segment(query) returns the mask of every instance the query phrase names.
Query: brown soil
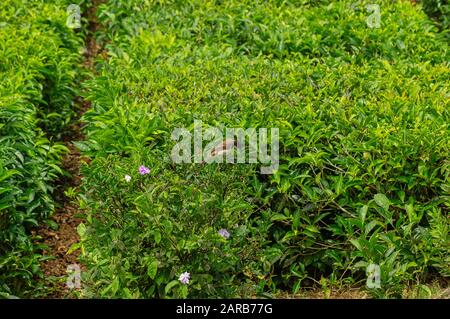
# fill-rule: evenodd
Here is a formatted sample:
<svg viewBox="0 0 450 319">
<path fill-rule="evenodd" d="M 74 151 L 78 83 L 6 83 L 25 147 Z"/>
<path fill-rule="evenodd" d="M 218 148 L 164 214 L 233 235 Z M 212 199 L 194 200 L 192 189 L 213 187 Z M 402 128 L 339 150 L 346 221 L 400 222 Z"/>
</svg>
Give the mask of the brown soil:
<svg viewBox="0 0 450 319">
<path fill-rule="evenodd" d="M 77 106 L 77 114 L 63 135 L 62 141 L 70 152 L 63 157 L 62 167 L 68 173 L 57 181 L 54 195 L 57 207 L 51 219 L 58 224 L 58 229 L 54 230 L 47 226 L 43 226 L 35 231 L 34 235 L 39 238 L 39 244 L 43 244 L 48 247 L 42 253 L 46 260 L 40 263 L 44 275 L 43 284 L 50 289 L 45 298 L 72 298 L 77 296 L 66 286 L 67 270 L 69 265 L 78 265 L 83 272 L 84 266 L 77 260 L 80 254 L 79 250 L 66 254 L 71 246 L 79 241 L 79 237 L 77 233 L 77 227 L 82 221 L 82 211 L 75 200 L 66 196 L 64 192 L 71 188 L 77 190 L 82 181 L 80 168 L 83 163 L 89 164 L 89 159 L 82 156 L 73 143 L 84 139 L 82 131 L 83 124 L 81 120 L 82 115 L 91 107 L 90 101 L 86 101 L 81 97 L 77 97 L 75 101 Z M 89 20 L 88 31 L 85 42 L 85 49 L 83 66 L 94 74 L 94 61 L 101 49 L 97 43 L 94 34 L 100 28 L 96 18 L 96 8 L 103 0 L 94 0 L 84 16 Z"/>
<path fill-rule="evenodd" d="M 369 299 L 373 298 L 365 288 L 360 286 L 344 286 L 339 289 L 335 288 L 329 289 L 327 291 L 317 288 L 305 289 L 300 291 L 296 294 L 292 294 L 288 292 L 281 292 L 275 296 L 275 298 L 288 299 Z M 441 277 L 437 277 L 419 285 L 413 285 L 405 287 L 401 293 L 402 299 L 450 299 L 450 280 Z M 425 285 L 429 290 L 424 290 Z"/>
</svg>

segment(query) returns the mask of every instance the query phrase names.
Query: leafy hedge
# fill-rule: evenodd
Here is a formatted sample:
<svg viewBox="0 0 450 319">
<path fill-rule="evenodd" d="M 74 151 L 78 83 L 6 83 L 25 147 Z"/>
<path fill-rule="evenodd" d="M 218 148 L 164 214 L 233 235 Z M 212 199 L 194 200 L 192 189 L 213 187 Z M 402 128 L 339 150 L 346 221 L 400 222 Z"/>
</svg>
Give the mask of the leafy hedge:
<svg viewBox="0 0 450 319">
<path fill-rule="evenodd" d="M 38 262 L 40 258 L 29 236 L 30 228 L 38 225 L 39 221 L 49 216 L 54 209 L 54 202 L 51 196 L 54 188 L 53 183 L 61 170 L 59 166 L 61 155 L 66 151 L 66 147 L 49 139 L 69 121 L 72 114 L 72 101 L 80 56 L 81 37 L 66 27 L 66 6 L 65 2 L 3 0 L 0 10 L 0 210 L 0 294 L 29 294 L 33 286 L 32 277 L 39 273 L 39 266 Z"/>
<path fill-rule="evenodd" d="M 371 291 L 376 296 L 399 296 L 404 285 L 417 280 L 423 282 L 432 275 L 449 276 L 449 151 L 450 144 L 448 99 L 449 89 L 448 44 L 424 13 L 407 1 L 381 3 L 381 28 L 367 27 L 364 1 L 354 7 L 354 1 L 251 1 L 112 1 L 101 6 L 99 15 L 108 34 L 100 39 L 106 43 L 111 59 L 99 66 L 102 73 L 87 85 L 93 108 L 86 113 L 88 141 L 78 146 L 94 160 L 84 171 L 84 193 L 81 197 L 82 207 L 88 209 L 87 221 L 78 228 L 82 241 L 72 249 L 81 248 L 90 271 L 85 279 L 87 296 L 108 297 L 245 297 L 286 289 L 295 293 L 299 288 L 316 284 L 365 283 L 367 264 L 374 263 L 381 266 L 381 289 Z M 183 127 L 193 130 L 194 119 L 203 121 L 205 127 L 280 128 L 280 168 L 275 175 L 260 175 L 258 164 L 175 165 L 170 159 L 173 129 Z M 191 282 L 184 286 L 177 279 L 183 271 L 191 274 Z M 142 164 L 151 169 L 150 174 L 142 175 L 137 170 Z M 226 240 L 217 232 L 224 227 L 231 233 Z"/>
<path fill-rule="evenodd" d="M 447 37 L 449 36 L 450 26 L 450 5 L 448 0 L 420 0 L 421 3 L 425 12 L 433 19 L 435 20 L 442 31 L 447 33 Z"/>
</svg>

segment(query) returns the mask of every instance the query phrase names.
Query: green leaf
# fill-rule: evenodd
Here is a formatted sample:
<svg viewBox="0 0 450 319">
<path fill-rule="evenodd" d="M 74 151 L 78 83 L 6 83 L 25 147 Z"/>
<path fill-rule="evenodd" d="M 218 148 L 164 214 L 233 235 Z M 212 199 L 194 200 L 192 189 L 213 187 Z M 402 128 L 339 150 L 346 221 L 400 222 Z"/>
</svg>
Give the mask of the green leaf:
<svg viewBox="0 0 450 319">
<path fill-rule="evenodd" d="M 165 293 L 168 294 L 172 288 L 179 284 L 179 281 L 177 280 L 173 280 L 167 284 L 165 288 Z"/>
<path fill-rule="evenodd" d="M 374 196 L 374 199 L 377 204 L 378 205 L 386 210 L 388 210 L 391 203 L 389 199 L 383 194 L 379 193 Z"/>
<path fill-rule="evenodd" d="M 17 170 L 11 169 L 12 170 L 7 170 L 4 174 L 0 176 L 0 182 L 14 175 L 19 174 L 21 173 Z"/>
<path fill-rule="evenodd" d="M 359 216 L 362 223 L 364 224 L 368 209 L 368 207 L 369 206 L 365 205 L 361 207 L 359 211 Z"/>
<path fill-rule="evenodd" d="M 364 231 L 366 235 L 370 233 L 370 231 L 377 225 L 381 225 L 382 227 L 382 225 L 379 221 L 375 220 L 373 220 L 369 222 L 365 227 Z"/>
<path fill-rule="evenodd" d="M 290 219 L 290 217 L 282 214 L 274 214 L 271 216 L 271 220 L 274 221 L 286 220 Z"/>
<path fill-rule="evenodd" d="M 173 228 L 172 222 L 169 220 L 164 220 L 163 219 L 162 224 L 164 227 L 165 232 L 168 234 L 170 234 L 172 232 Z"/>
<path fill-rule="evenodd" d="M 148 264 L 147 268 L 147 272 L 148 276 L 152 279 L 154 279 L 157 273 L 158 265 L 158 264 L 157 260 L 155 260 Z"/>
<path fill-rule="evenodd" d="M 89 143 L 85 141 L 73 141 L 75 142 L 71 142 L 76 146 L 76 148 L 83 152 L 87 152 L 91 150 Z"/>
<path fill-rule="evenodd" d="M 79 236 L 83 238 L 86 232 L 86 227 L 84 223 L 80 223 L 77 227 L 77 232 Z"/>
<path fill-rule="evenodd" d="M 405 204 L 405 209 L 407 213 L 410 223 L 416 223 L 417 221 L 417 216 L 414 209 L 414 205 L 411 203 L 407 204 Z"/>
<path fill-rule="evenodd" d="M 362 251 L 362 247 L 360 241 L 357 239 L 351 239 L 350 242 L 360 251 Z"/>
<path fill-rule="evenodd" d="M 353 267 L 356 268 L 367 268 L 368 263 L 365 261 L 360 261 L 356 263 L 355 263 Z"/>
<path fill-rule="evenodd" d="M 55 221 L 51 220 L 48 220 L 45 222 L 47 226 L 51 228 L 53 230 L 58 230 L 59 226 Z"/>
<path fill-rule="evenodd" d="M 320 233 L 320 232 L 316 226 L 312 225 L 309 225 L 305 227 L 305 229 L 313 233 Z"/>
<path fill-rule="evenodd" d="M 73 244 L 72 244 L 70 248 L 68 250 L 66 254 L 70 254 L 75 251 L 81 247 L 81 243 L 75 243 Z"/>
<path fill-rule="evenodd" d="M 155 231 L 154 234 L 154 239 L 157 245 L 158 244 L 159 244 L 161 240 L 161 233 L 157 231 Z"/>
<path fill-rule="evenodd" d="M 118 277 L 115 277 L 111 285 L 111 290 L 113 295 L 115 295 L 117 292 L 119 288 L 120 282 Z"/>
</svg>

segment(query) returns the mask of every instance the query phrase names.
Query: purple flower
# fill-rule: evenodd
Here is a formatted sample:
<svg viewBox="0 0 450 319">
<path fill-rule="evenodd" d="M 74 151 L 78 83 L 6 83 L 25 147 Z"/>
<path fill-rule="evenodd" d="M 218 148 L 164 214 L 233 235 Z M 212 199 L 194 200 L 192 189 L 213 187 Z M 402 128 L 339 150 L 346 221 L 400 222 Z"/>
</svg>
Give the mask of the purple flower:
<svg viewBox="0 0 450 319">
<path fill-rule="evenodd" d="M 139 167 L 139 172 L 141 175 L 145 175 L 150 173 L 150 169 L 146 167 L 143 165 Z"/>
<path fill-rule="evenodd" d="M 224 238 L 224 239 L 228 239 L 230 237 L 230 233 L 225 229 L 220 229 L 218 232 L 218 234 Z"/>
<path fill-rule="evenodd" d="M 188 284 L 190 279 L 190 274 L 191 273 L 186 272 L 182 273 L 179 277 L 179 281 L 183 284 Z"/>
</svg>

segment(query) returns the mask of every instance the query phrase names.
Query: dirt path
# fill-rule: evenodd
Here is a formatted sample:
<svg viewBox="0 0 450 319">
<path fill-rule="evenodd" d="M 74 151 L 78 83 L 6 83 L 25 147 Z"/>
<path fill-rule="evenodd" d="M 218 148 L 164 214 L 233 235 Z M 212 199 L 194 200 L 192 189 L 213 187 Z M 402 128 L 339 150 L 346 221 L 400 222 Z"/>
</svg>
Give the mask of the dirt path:
<svg viewBox="0 0 450 319">
<path fill-rule="evenodd" d="M 80 267 L 81 271 L 85 268 L 78 261 L 80 251 L 75 251 L 70 254 L 66 253 L 72 245 L 80 240 L 77 231 L 77 226 L 82 222 L 82 213 L 75 199 L 67 196 L 65 192 L 73 190 L 76 192 L 82 181 L 81 167 L 84 163 L 88 165 L 89 160 L 83 157 L 72 142 L 84 140 L 82 130 L 83 124 L 81 120 L 82 115 L 91 107 L 89 102 L 78 96 L 75 101 L 76 109 L 76 115 L 64 134 L 62 141 L 69 150 L 68 154 L 63 158 L 62 167 L 69 174 L 60 179 L 56 184 L 55 194 L 56 210 L 51 219 L 58 225 L 58 229 L 54 230 L 47 226 L 43 226 L 36 231 L 36 235 L 43 239 L 38 242 L 49 247 L 42 252 L 47 259 L 41 263 L 41 268 L 44 274 L 43 283 L 46 288 L 45 298 L 73 298 L 77 296 L 66 285 L 68 267 Z M 94 0 L 90 8 L 83 15 L 89 23 L 87 27 L 87 35 L 85 41 L 85 49 L 83 65 L 90 73 L 94 73 L 94 60 L 101 50 L 95 39 L 95 33 L 100 28 L 96 18 L 96 9 L 103 0 Z"/>
</svg>

